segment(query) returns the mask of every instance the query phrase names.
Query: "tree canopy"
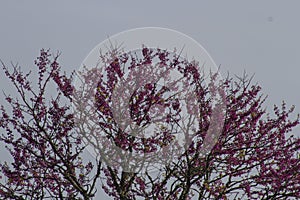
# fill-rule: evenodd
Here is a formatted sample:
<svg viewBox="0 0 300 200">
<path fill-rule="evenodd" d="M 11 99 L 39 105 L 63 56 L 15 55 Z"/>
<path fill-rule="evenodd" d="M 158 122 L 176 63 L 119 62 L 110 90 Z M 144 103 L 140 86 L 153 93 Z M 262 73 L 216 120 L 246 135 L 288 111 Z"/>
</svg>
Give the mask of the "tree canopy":
<svg viewBox="0 0 300 200">
<path fill-rule="evenodd" d="M 18 96 L 6 95 L 6 105 L 1 106 L 0 126 L 1 130 L 0 140 L 12 157 L 12 162 L 1 161 L 0 170 L 0 198 L 5 199 L 93 199 L 96 193 L 101 187 L 111 198 L 124 200 L 131 199 L 183 199 L 300 199 L 300 138 L 290 133 L 299 123 L 299 118 L 291 119 L 294 107 L 287 108 L 285 101 L 279 106 L 274 106 L 273 113 L 268 113 L 264 106 L 266 96 L 261 93 L 261 87 L 257 84 L 252 84 L 252 78 L 246 75 L 218 79 L 218 73 L 205 73 L 196 61 L 188 60 L 175 51 L 171 52 L 161 49 L 153 49 L 143 46 L 140 52 L 125 53 L 118 49 L 113 49 L 107 54 L 98 56 L 106 64 L 100 68 L 96 66 L 85 67 L 79 74 L 65 75 L 58 61 L 59 55 L 51 55 L 50 50 L 42 50 L 35 62 L 38 76 L 37 80 L 33 80 L 30 73 L 25 73 L 17 66 L 10 68 L 2 63 L 4 72 L 16 89 Z M 94 156 L 95 160 L 87 161 L 82 157 L 88 149 Z M 54 84 L 56 91 L 50 89 Z"/>
</svg>

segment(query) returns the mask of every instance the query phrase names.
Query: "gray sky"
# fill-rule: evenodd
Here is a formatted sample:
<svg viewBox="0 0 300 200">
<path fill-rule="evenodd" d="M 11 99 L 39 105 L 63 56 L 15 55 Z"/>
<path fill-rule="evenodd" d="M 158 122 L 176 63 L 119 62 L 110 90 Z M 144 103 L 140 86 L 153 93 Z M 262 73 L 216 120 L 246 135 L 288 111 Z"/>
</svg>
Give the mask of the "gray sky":
<svg viewBox="0 0 300 200">
<path fill-rule="evenodd" d="M 300 67 L 300 28 L 299 24 L 300 16 L 300 1 L 295 0 L 285 1 L 274 0 L 236 1 L 229 0 L 223 1 L 161 1 L 156 0 L 146 1 L 104 1 L 88 0 L 84 1 L 74 0 L 63 1 L 54 0 L 50 1 L 32 0 L 23 1 L 9 0 L 1 0 L 0 5 L 0 59 L 9 65 L 9 61 L 18 62 L 26 71 L 33 67 L 33 61 L 38 55 L 41 48 L 50 48 L 54 51 L 58 50 L 62 52 L 61 63 L 66 71 L 76 70 L 92 48 L 109 36 L 125 30 L 139 27 L 154 26 L 169 28 L 185 33 L 199 42 L 210 54 L 215 61 L 217 65 L 221 65 L 221 72 L 241 75 L 245 69 L 250 74 L 255 73 L 255 79 L 263 88 L 263 92 L 269 95 L 267 105 L 270 110 L 273 104 L 279 104 L 284 100 L 290 105 L 296 105 L 296 112 L 300 113 L 300 95 L 299 91 L 300 81 L 299 77 Z M 6 82 L 1 74 L 0 79 L 1 88 L 9 92 Z M 296 132 L 300 132 L 298 127 Z"/>
</svg>

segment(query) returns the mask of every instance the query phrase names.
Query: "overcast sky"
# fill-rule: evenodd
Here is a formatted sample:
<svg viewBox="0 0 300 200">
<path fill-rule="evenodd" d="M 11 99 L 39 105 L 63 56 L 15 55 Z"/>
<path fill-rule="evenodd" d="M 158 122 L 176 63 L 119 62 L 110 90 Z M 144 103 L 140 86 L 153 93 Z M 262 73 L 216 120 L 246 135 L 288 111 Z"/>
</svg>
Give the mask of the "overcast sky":
<svg viewBox="0 0 300 200">
<path fill-rule="evenodd" d="M 33 61 L 38 55 L 41 48 L 49 48 L 53 51 L 58 50 L 62 52 L 61 63 L 66 71 L 76 70 L 87 55 L 98 43 L 104 40 L 109 36 L 133 28 L 151 26 L 170 28 L 184 33 L 198 41 L 209 53 L 224 74 L 228 71 L 229 73 L 241 75 L 245 69 L 249 74 L 255 73 L 255 81 L 261 85 L 264 93 L 269 96 L 266 106 L 271 109 L 273 104 L 279 104 L 284 100 L 290 105 L 296 105 L 296 112 L 300 113 L 300 81 L 299 77 L 300 69 L 300 11 L 300 1 L 259 0 L 245 1 L 233 1 L 229 0 L 223 1 L 165 1 L 161 0 L 141 1 L 130 0 L 126 1 L 74 0 L 65 1 L 61 0 L 42 1 L 38 0 L 17 1 L 13 0 L 0 0 L 0 59 L 9 65 L 9 61 L 18 62 L 26 71 L 33 67 Z M 7 81 L 1 74 L 0 87 L 8 92 Z M 294 129 L 299 132 L 300 128 Z"/>
</svg>

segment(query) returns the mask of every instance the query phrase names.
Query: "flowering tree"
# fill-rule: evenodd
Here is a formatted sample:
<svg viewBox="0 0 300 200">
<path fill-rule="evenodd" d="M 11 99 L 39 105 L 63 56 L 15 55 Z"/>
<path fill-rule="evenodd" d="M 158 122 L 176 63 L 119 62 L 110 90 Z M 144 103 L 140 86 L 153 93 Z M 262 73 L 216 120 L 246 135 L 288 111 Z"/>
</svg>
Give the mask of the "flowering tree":
<svg viewBox="0 0 300 200">
<path fill-rule="evenodd" d="M 251 79 L 245 75 L 234 79 L 228 77 L 217 83 L 217 74 L 211 73 L 206 78 L 203 71 L 198 70 L 197 62 L 181 58 L 177 53 L 143 47 L 140 53 L 125 53 L 116 48 L 99 58 L 106 64 L 99 69 L 96 65 L 82 70 L 78 76 L 81 84 L 72 84 L 73 75 L 69 77 L 61 73 L 57 55 L 52 58 L 49 51 L 42 50 L 35 63 L 38 68 L 38 77 L 36 86 L 29 80 L 30 73 L 25 74 L 16 66 L 11 70 L 2 63 L 5 74 L 14 85 L 19 96 L 15 98 L 6 94 L 6 100 L 9 106 L 1 107 L 2 114 L 0 121 L 2 131 L 0 138 L 12 157 L 12 162 L 1 162 L 0 197 L 6 199 L 92 199 L 100 185 L 108 195 L 116 199 L 287 199 L 300 198 L 300 139 L 288 133 L 299 123 L 298 118 L 292 121 L 289 117 L 294 108 L 287 109 L 284 102 L 280 107 L 274 106 L 274 116 L 269 115 L 263 107 L 265 97 L 261 94 L 259 85 L 251 85 Z M 87 163 L 82 157 L 87 149 L 94 155 L 95 160 Z M 56 94 L 50 89 L 53 82 L 57 88 Z"/>
</svg>

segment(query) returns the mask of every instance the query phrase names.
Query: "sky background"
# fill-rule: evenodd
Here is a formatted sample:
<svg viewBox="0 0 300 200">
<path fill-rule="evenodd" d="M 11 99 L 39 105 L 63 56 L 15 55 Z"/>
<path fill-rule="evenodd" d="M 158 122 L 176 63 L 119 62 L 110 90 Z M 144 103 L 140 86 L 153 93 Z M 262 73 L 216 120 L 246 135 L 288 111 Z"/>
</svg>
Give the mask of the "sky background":
<svg viewBox="0 0 300 200">
<path fill-rule="evenodd" d="M 286 101 L 288 105 L 296 105 L 296 112 L 300 114 L 300 95 L 299 91 L 300 83 L 299 75 L 300 71 L 300 11 L 300 1 L 294 0 L 287 1 L 271 0 L 234 1 L 230 0 L 222 1 L 159 1 L 155 0 L 147 1 L 136 1 L 130 0 L 126 1 L 74 0 L 54 0 L 50 1 L 32 0 L 23 1 L 9 0 L 0 0 L 0 59 L 7 64 L 11 62 L 18 63 L 26 71 L 34 67 L 33 62 L 38 55 L 41 48 L 50 49 L 54 52 L 58 50 L 62 52 L 60 63 L 67 72 L 78 69 L 81 63 L 87 55 L 98 43 L 115 34 L 133 28 L 153 26 L 173 29 L 184 33 L 198 41 L 209 53 L 216 63 L 221 66 L 221 70 L 223 74 L 227 73 L 241 75 L 245 69 L 250 75 L 255 73 L 254 82 L 258 82 L 263 87 L 263 92 L 269 96 L 265 105 L 271 110 L 273 104 L 281 104 L 282 100 Z M 7 84 L 7 80 L 1 73 L 0 78 L 0 88 L 8 93 L 12 89 Z M 1 160 L 6 159 L 0 147 Z M 299 135 L 300 129 L 296 128 L 295 133 Z"/>
</svg>

